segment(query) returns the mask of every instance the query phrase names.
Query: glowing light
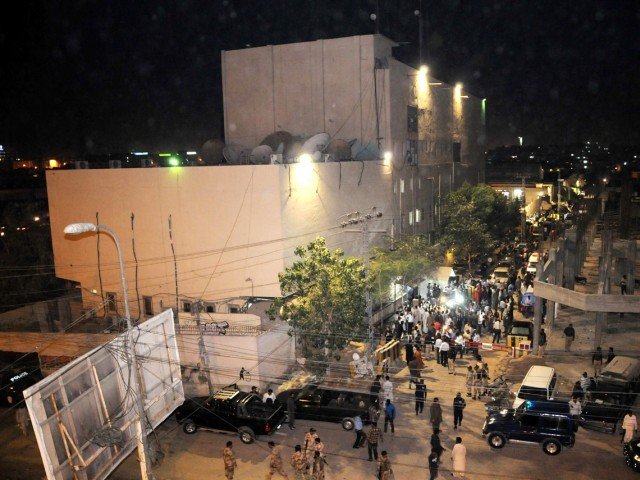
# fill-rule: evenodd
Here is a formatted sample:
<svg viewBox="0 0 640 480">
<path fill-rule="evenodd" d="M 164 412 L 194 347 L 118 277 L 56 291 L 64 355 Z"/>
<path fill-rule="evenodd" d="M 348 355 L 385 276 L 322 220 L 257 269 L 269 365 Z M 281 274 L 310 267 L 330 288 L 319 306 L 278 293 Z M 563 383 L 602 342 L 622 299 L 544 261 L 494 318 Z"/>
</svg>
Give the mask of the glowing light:
<svg viewBox="0 0 640 480">
<path fill-rule="evenodd" d="M 58 168 L 60 167 L 60 163 L 55 159 L 50 159 L 48 162 L 49 168 Z"/>
<path fill-rule="evenodd" d="M 522 198 L 522 193 L 523 195 L 522 189 L 518 188 L 515 188 L 513 192 L 514 197 L 519 199 Z"/>
<path fill-rule="evenodd" d="M 133 152 L 131 153 L 135 156 L 147 156 L 148 154 L 148 152 Z M 161 154 L 161 156 L 164 156 L 164 154 Z"/>
<path fill-rule="evenodd" d="M 313 160 L 313 159 L 310 154 L 306 153 L 304 153 L 298 157 L 298 162 L 301 164 L 311 164 Z"/>
<path fill-rule="evenodd" d="M 169 153 L 159 153 L 158 156 L 161 157 L 171 157 L 171 154 Z"/>
<path fill-rule="evenodd" d="M 179 166 L 180 164 L 180 160 L 175 157 L 169 157 L 168 162 L 169 165 L 172 166 Z"/>
<path fill-rule="evenodd" d="M 428 73 L 428 67 L 426 65 L 422 65 L 419 70 L 420 72 L 420 74 L 425 75 Z"/>
<path fill-rule="evenodd" d="M 36 216 L 32 219 L 37 222 L 40 221 L 40 217 L 38 216 Z"/>
<path fill-rule="evenodd" d="M 393 157 L 393 156 L 392 152 L 388 151 L 387 150 L 384 154 L 383 159 L 384 157 L 384 164 L 385 166 L 389 166 L 391 165 L 391 161 Z"/>
<path fill-rule="evenodd" d="M 187 151 L 187 153 L 186 151 L 187 155 L 197 155 L 197 152 L 195 151 Z"/>
<path fill-rule="evenodd" d="M 456 83 L 454 90 L 454 95 L 458 98 L 460 98 L 462 94 L 462 91 L 463 87 L 462 83 Z"/>
<path fill-rule="evenodd" d="M 523 144 L 523 137 L 521 136 L 516 137 L 518 138 L 519 144 L 521 147 Z"/>
</svg>

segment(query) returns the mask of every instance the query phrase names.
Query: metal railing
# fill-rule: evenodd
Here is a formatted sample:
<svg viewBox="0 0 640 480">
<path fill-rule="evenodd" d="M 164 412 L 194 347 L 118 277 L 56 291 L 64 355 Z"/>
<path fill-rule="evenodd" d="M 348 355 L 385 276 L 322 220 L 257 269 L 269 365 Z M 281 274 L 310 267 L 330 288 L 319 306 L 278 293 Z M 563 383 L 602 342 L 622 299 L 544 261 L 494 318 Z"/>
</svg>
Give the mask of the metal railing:
<svg viewBox="0 0 640 480">
<path fill-rule="evenodd" d="M 231 325 L 225 328 L 222 328 L 213 324 L 203 324 L 203 329 L 202 334 L 207 335 L 243 336 L 257 336 L 265 332 L 260 326 L 235 326 Z M 175 327 L 176 333 L 191 335 L 199 335 L 200 331 L 198 325 L 176 325 Z"/>
</svg>

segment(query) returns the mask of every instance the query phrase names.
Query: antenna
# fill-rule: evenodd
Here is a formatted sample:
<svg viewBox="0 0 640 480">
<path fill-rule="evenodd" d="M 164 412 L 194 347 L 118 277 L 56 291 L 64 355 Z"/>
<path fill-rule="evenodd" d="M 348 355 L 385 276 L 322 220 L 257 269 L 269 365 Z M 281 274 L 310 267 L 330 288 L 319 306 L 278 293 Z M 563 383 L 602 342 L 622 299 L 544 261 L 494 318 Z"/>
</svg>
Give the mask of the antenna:
<svg viewBox="0 0 640 480">
<path fill-rule="evenodd" d="M 325 133 L 319 133 L 312 136 L 307 140 L 306 140 L 302 146 L 302 153 L 308 153 L 313 156 L 316 161 L 321 158 L 321 154 L 327 147 L 329 143 L 330 139 L 329 134 Z"/>
</svg>

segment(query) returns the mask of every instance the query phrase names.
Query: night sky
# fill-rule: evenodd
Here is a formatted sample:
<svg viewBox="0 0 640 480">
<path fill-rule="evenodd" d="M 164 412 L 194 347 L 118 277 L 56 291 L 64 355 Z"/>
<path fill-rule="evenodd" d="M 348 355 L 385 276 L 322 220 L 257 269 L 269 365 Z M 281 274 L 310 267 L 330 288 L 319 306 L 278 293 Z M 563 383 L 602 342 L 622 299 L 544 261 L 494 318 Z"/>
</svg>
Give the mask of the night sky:
<svg viewBox="0 0 640 480">
<path fill-rule="evenodd" d="M 25 154 L 100 153 L 138 149 L 154 151 L 199 148 L 207 139 L 222 137 L 220 50 L 373 33 L 375 26 L 368 16 L 375 11 L 375 1 L 350 0 L 176 1 L 39 1 L 26 0 L 2 3 L 0 14 L 0 142 Z M 515 143 L 520 134 L 527 143 L 571 143 L 588 139 L 627 144 L 640 144 L 640 2 L 632 1 L 495 0 L 491 1 L 423 0 L 423 11 L 427 20 L 425 40 L 430 73 L 451 84 L 461 80 L 473 95 L 488 98 L 488 133 L 490 146 Z M 420 2 L 380 0 L 380 32 L 399 42 L 409 42 L 396 55 L 408 63 L 418 64 L 418 25 L 414 12 Z"/>
</svg>

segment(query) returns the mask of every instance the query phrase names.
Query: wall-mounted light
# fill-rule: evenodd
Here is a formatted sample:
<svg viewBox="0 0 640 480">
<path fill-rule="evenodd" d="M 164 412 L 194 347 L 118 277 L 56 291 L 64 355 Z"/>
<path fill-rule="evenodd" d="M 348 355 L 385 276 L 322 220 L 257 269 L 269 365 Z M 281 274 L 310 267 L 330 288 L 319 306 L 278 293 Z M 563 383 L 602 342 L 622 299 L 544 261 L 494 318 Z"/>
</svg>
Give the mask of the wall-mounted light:
<svg viewBox="0 0 640 480">
<path fill-rule="evenodd" d="M 385 151 L 383 157 L 385 167 L 386 166 L 390 166 L 393 156 L 392 152 L 388 151 Z"/>
</svg>

